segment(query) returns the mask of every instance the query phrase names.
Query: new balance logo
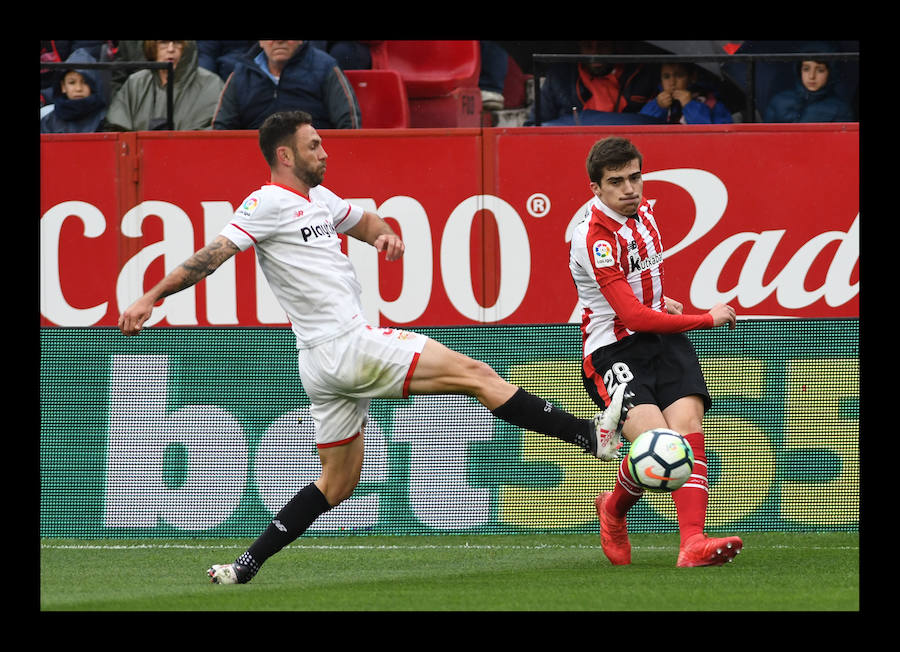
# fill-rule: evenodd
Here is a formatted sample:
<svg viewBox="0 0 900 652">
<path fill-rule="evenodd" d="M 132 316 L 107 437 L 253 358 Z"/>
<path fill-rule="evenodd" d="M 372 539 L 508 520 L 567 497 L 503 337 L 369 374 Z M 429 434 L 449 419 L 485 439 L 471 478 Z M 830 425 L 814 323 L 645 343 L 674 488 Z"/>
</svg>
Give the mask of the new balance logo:
<svg viewBox="0 0 900 652">
<path fill-rule="evenodd" d="M 273 525 L 279 530 L 286 533 L 287 532 L 287 528 L 277 519 L 276 519 L 272 521 Z"/>
</svg>

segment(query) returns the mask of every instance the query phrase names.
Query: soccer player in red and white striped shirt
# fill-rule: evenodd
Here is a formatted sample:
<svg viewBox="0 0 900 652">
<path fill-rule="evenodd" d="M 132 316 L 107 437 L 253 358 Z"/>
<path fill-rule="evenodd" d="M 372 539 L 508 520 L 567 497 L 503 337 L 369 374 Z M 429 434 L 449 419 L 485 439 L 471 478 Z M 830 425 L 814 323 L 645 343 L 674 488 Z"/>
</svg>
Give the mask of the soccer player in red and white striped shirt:
<svg viewBox="0 0 900 652">
<path fill-rule="evenodd" d="M 648 429 L 667 428 L 682 434 L 693 448 L 696 463 L 690 480 L 672 494 L 676 506 L 681 538 L 678 566 L 718 565 L 732 560 L 744 545 L 738 537 L 710 538 L 703 533 L 709 496 L 702 419 L 712 403 L 695 352 L 684 331 L 737 324 L 733 307 L 718 303 L 705 314 L 682 315 L 682 305 L 664 295 L 664 268 L 662 240 L 653 213 L 642 193 L 642 154 L 627 138 L 611 137 L 595 142 L 586 161 L 590 187 L 595 196 L 587 208 L 585 219 L 573 232 L 569 265 L 583 309 L 583 383 L 596 404 L 606 406 L 615 388 L 624 383 L 634 395 L 622 435 L 631 442 Z M 603 550 L 613 564 L 630 564 L 631 552 L 625 515 L 644 493 L 631 476 L 623 460 L 613 492 L 603 492 L 596 500 Z"/>
</svg>

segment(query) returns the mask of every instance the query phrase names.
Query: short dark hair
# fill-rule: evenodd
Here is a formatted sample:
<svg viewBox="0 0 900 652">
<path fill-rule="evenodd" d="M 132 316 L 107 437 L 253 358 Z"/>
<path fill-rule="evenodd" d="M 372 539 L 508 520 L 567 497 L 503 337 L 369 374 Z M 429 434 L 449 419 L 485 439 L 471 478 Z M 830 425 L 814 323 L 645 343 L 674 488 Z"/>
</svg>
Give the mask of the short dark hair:
<svg viewBox="0 0 900 652">
<path fill-rule="evenodd" d="M 604 169 L 619 170 L 635 158 L 642 168 L 642 155 L 632 142 L 622 137 L 611 136 L 595 142 L 590 151 L 586 163 L 587 171 L 590 181 L 601 184 Z"/>
<path fill-rule="evenodd" d="M 291 111 L 277 112 L 267 117 L 259 129 L 259 146 L 263 156 L 270 167 L 274 167 L 276 162 L 276 151 L 278 147 L 292 144 L 294 135 L 298 127 L 304 124 L 312 124 L 312 116 L 304 111 Z"/>
</svg>

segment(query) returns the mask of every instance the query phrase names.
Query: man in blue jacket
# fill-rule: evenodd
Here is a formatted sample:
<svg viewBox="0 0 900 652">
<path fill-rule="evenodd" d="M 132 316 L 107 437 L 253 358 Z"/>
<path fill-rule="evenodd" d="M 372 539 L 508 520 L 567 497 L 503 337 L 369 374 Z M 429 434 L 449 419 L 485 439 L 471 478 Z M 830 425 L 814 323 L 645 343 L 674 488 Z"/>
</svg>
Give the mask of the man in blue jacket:
<svg viewBox="0 0 900 652">
<path fill-rule="evenodd" d="M 257 129 L 270 114 L 285 110 L 302 110 L 312 115 L 315 129 L 357 129 L 362 127 L 360 108 L 353 89 L 333 57 L 311 46 L 308 41 L 274 40 L 260 40 L 237 65 L 227 80 L 213 120 L 214 129 Z"/>
</svg>

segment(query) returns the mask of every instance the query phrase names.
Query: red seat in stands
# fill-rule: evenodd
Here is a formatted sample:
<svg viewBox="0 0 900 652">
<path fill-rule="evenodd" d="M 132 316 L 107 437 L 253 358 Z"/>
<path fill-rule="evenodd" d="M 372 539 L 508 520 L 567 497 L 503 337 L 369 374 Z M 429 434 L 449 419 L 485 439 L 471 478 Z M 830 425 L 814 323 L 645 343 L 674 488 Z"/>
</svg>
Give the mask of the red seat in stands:
<svg viewBox="0 0 900 652">
<path fill-rule="evenodd" d="M 387 40 L 371 46 L 372 68 L 393 70 L 399 73 L 406 87 L 407 96 L 411 99 L 438 97 L 444 96 L 459 88 L 477 88 L 481 65 L 479 41 L 441 40 L 419 41 Z"/>
<path fill-rule="evenodd" d="M 344 74 L 352 86 L 359 103 L 363 128 L 408 128 L 410 120 L 408 98 L 401 76 L 394 70 L 344 70 Z"/>
</svg>

